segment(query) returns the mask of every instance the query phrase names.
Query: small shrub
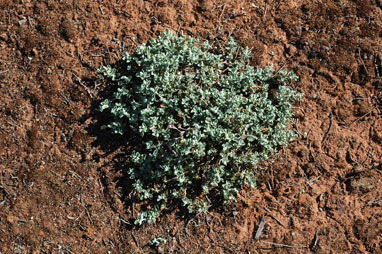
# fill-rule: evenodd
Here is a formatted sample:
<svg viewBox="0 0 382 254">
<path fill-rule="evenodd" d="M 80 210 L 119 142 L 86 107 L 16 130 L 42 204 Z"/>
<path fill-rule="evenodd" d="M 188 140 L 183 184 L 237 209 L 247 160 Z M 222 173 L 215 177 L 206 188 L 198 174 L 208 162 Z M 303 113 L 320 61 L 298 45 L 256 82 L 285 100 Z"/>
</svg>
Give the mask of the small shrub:
<svg viewBox="0 0 382 254">
<path fill-rule="evenodd" d="M 227 202 L 235 199 L 237 193 L 243 185 L 255 186 L 254 168 L 259 161 L 266 159 L 279 148 L 287 144 L 294 136 L 294 132 L 288 129 L 288 122 L 292 117 L 291 111 L 294 101 L 301 98 L 300 94 L 283 84 L 288 81 L 298 79 L 295 74 L 285 71 L 274 72 L 271 67 L 263 69 L 255 69 L 248 64 L 251 56 L 248 48 L 242 49 L 230 38 L 224 49 L 213 48 L 209 43 L 169 32 L 165 32 L 162 36 L 138 47 L 132 55 L 124 53 L 122 61 L 125 67 L 119 69 L 104 65 L 98 71 L 118 86 L 113 98 L 104 100 L 99 109 L 110 111 L 110 122 L 108 126 L 113 133 L 121 135 L 132 133 L 141 140 L 141 145 L 134 146 L 129 158 L 129 166 L 126 171 L 133 184 L 134 192 L 139 199 L 147 202 L 149 209 L 139 214 L 136 224 L 153 221 L 165 210 L 180 204 L 190 213 L 207 210 L 211 205 L 211 201 L 218 197 Z"/>
</svg>

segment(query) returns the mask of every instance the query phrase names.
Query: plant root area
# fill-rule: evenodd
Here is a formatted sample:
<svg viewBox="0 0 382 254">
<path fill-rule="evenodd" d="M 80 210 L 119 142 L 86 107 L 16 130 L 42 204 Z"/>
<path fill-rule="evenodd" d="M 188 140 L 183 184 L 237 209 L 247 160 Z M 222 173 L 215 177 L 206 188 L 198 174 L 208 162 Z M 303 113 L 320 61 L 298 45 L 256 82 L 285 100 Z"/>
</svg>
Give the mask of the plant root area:
<svg viewBox="0 0 382 254">
<path fill-rule="evenodd" d="M 382 2 L 378 0 L 326 0 L 320 1 L 274 0 L 152 0 L 90 1 L 70 0 L 64 1 L 0 0 L 0 253 L 300 253 L 382 253 L 382 14 Z M 298 137 L 288 146 L 257 167 L 258 189 L 242 189 L 236 203 L 214 207 L 208 212 L 184 218 L 176 209 L 164 214 L 156 223 L 135 227 L 132 221 L 140 211 L 140 205 L 131 200 L 125 190 L 123 168 L 117 163 L 130 144 L 110 135 L 100 129 L 105 121 L 97 111 L 98 104 L 110 91 L 95 71 L 102 65 L 116 62 L 124 52 L 133 52 L 138 45 L 166 31 L 170 30 L 224 45 L 229 35 L 253 52 L 252 64 L 261 68 L 273 63 L 274 68 L 296 72 L 300 79 L 293 87 L 304 94 L 304 99 L 295 108 L 295 121 L 290 125 L 298 131 Z M 149 245 L 153 240 L 162 244 L 158 246 Z"/>
</svg>

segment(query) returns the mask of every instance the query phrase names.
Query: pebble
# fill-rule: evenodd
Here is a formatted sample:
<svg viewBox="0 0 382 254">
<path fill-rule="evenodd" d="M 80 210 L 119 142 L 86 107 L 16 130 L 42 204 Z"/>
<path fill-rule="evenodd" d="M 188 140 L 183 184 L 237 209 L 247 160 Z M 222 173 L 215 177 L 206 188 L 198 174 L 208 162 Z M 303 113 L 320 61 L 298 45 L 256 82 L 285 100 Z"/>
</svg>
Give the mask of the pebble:
<svg viewBox="0 0 382 254">
<path fill-rule="evenodd" d="M 27 20 L 25 17 L 22 19 L 18 21 L 20 22 L 18 22 L 21 27 Z"/>
</svg>

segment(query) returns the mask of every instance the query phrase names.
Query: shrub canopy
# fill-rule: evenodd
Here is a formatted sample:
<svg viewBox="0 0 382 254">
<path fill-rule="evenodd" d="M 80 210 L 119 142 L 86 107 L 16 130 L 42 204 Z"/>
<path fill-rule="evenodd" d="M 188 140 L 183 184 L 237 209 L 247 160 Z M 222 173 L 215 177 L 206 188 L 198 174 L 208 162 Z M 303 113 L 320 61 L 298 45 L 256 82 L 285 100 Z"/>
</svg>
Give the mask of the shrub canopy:
<svg viewBox="0 0 382 254">
<path fill-rule="evenodd" d="M 112 98 L 104 100 L 100 106 L 101 111 L 108 110 L 110 117 L 109 127 L 113 133 L 123 135 L 129 132 L 142 141 L 140 145 L 133 148 L 126 171 L 132 182 L 136 194 L 139 199 L 149 201 L 151 208 L 139 214 L 136 223 L 153 222 L 163 210 L 179 204 L 191 213 L 208 209 L 212 200 L 218 197 L 226 202 L 235 199 L 237 193 L 243 185 L 255 186 L 254 168 L 259 161 L 266 159 L 279 148 L 287 144 L 294 136 L 294 132 L 287 127 L 292 117 L 292 103 L 302 96 L 283 83 L 298 79 L 295 74 L 282 70 L 276 73 L 270 67 L 263 69 L 256 69 L 248 63 L 252 55 L 248 48 L 241 49 L 230 37 L 224 49 L 214 48 L 206 41 L 166 32 L 157 39 L 153 39 L 147 44 L 140 45 L 133 54 L 124 54 L 122 59 L 124 67 L 119 69 L 104 65 L 98 71 L 118 87 Z"/>
</svg>

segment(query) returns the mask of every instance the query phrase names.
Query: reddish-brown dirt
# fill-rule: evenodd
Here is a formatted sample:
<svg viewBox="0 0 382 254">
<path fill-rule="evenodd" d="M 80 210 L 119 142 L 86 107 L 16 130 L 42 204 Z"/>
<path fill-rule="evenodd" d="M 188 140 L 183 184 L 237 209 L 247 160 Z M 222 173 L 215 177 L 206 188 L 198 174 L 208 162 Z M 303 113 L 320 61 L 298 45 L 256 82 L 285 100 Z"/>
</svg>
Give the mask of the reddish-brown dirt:
<svg viewBox="0 0 382 254">
<path fill-rule="evenodd" d="M 270 0 L 241 1 L 237 0 L 164 0 L 106 1 L 0 0 L 0 253 L 281 253 L 382 253 L 382 8 L 381 0 L 274 1 Z M 244 46 L 250 47 L 254 55 L 252 64 L 262 67 L 271 64 L 297 73 L 301 80 L 293 86 L 305 94 L 304 100 L 296 106 L 296 120 L 293 125 L 300 135 L 292 144 L 258 167 L 258 189 L 241 191 L 237 203 L 186 219 L 180 218 L 175 211 L 163 216 L 156 223 L 137 228 L 130 223 L 138 208 L 128 204 L 128 196 L 124 193 L 122 172 L 114 166 L 120 148 L 118 140 L 103 135 L 97 128 L 96 108 L 106 87 L 98 79 L 96 69 L 103 64 L 114 63 L 124 51 L 132 52 L 135 47 L 167 29 L 216 42 L 223 41 L 232 36 Z M 159 236 L 167 241 L 160 247 L 151 247 L 148 243 Z M 265 220 L 262 232 L 256 236 L 263 215 Z"/>
</svg>

